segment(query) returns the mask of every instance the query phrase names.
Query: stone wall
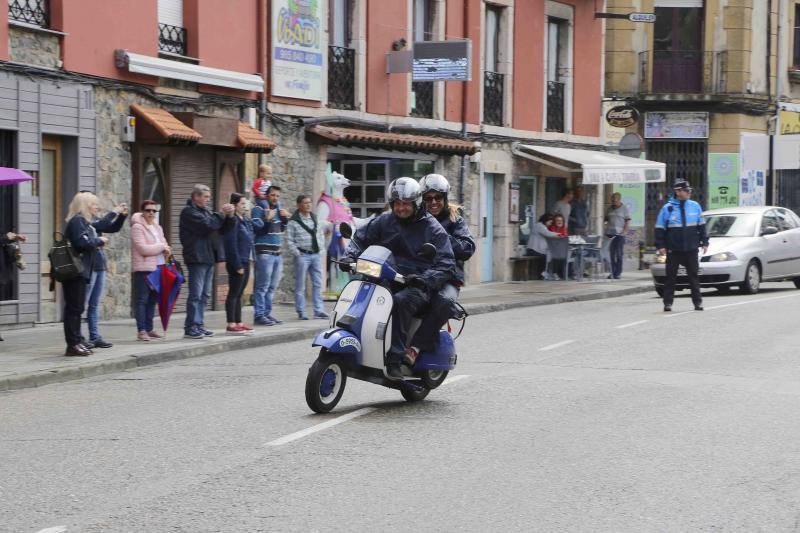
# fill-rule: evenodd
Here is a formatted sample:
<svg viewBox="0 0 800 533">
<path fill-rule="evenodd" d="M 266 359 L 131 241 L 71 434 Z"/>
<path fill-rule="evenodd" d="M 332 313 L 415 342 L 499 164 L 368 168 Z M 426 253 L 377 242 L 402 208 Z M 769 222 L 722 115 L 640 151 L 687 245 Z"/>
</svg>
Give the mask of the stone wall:
<svg viewBox="0 0 800 533">
<path fill-rule="evenodd" d="M 14 26 L 9 26 L 9 60 L 13 62 L 50 68 L 61 68 L 60 38 L 56 35 Z"/>
</svg>

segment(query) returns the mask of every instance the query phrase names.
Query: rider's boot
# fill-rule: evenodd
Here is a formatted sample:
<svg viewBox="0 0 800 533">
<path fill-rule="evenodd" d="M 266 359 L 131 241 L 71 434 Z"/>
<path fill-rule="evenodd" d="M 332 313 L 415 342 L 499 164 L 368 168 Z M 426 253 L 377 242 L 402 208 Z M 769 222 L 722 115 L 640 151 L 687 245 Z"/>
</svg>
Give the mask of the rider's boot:
<svg viewBox="0 0 800 533">
<path fill-rule="evenodd" d="M 401 366 L 401 361 L 402 355 L 390 353 L 387 356 L 387 361 L 386 368 L 387 374 L 390 378 L 397 379 L 402 379 L 403 377 Z"/>
</svg>

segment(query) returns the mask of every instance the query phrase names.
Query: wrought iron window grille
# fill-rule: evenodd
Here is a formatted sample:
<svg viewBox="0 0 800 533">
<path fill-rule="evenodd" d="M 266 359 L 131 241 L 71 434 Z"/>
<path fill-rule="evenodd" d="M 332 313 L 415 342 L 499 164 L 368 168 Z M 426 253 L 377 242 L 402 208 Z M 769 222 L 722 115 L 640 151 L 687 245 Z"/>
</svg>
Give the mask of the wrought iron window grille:
<svg viewBox="0 0 800 533">
<path fill-rule="evenodd" d="M 504 74 L 487 71 L 484 74 L 484 99 L 483 122 L 487 124 L 501 126 L 503 125 L 504 103 Z"/>
<path fill-rule="evenodd" d="M 332 108 L 345 109 L 355 109 L 355 50 L 350 48 L 335 46 L 329 46 L 328 55 L 328 106 Z"/>
<path fill-rule="evenodd" d="M 9 20 L 21 22 L 45 28 L 49 28 L 50 19 L 49 0 L 9 0 Z"/>
<path fill-rule="evenodd" d="M 433 82 L 412 82 L 412 89 L 415 94 L 415 105 L 410 114 L 415 117 L 426 118 L 433 118 Z"/>
<path fill-rule="evenodd" d="M 161 23 L 159 23 L 159 51 L 185 56 L 187 55 L 187 32 L 185 28 Z"/>
<path fill-rule="evenodd" d="M 546 130 L 553 132 L 565 132 L 565 111 L 564 106 L 565 102 L 564 98 L 565 88 L 565 83 L 553 81 L 547 81 L 547 125 Z"/>
</svg>

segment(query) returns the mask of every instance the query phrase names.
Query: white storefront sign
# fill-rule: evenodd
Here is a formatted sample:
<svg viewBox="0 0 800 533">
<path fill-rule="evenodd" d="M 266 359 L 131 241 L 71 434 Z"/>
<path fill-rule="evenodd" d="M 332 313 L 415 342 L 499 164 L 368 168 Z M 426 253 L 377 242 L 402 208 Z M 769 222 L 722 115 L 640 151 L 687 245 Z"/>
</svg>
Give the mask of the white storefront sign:
<svg viewBox="0 0 800 533">
<path fill-rule="evenodd" d="M 320 0 L 273 0 L 271 4 L 272 32 L 271 77 L 271 95 L 318 101 L 322 99 L 323 56 L 322 49 L 321 4 Z"/>
</svg>

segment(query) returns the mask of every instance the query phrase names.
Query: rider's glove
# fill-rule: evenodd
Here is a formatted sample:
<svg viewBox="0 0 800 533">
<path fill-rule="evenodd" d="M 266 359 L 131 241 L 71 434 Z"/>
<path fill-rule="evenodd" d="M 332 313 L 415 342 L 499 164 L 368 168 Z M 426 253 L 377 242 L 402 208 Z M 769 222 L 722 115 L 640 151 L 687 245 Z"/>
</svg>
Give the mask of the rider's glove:
<svg viewBox="0 0 800 533">
<path fill-rule="evenodd" d="M 349 262 L 341 262 L 343 263 L 339 263 L 339 269 L 343 272 L 348 273 L 352 273 L 352 264 Z"/>
<path fill-rule="evenodd" d="M 427 284 L 424 278 L 416 274 L 411 274 L 406 276 L 406 282 L 409 287 L 411 287 L 426 291 L 428 288 Z"/>
</svg>

